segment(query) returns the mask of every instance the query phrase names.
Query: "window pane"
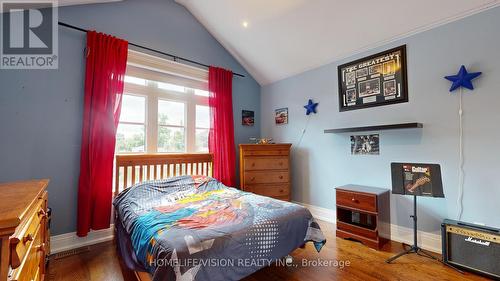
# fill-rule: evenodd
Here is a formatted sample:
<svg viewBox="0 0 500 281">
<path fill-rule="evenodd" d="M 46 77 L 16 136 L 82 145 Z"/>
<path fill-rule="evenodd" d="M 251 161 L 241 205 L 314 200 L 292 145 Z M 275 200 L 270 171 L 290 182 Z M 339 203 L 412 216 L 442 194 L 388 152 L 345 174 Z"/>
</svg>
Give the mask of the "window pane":
<svg viewBox="0 0 500 281">
<path fill-rule="evenodd" d="M 116 138 L 116 152 L 145 152 L 145 125 L 123 124 L 119 124 L 117 131 Z"/>
<path fill-rule="evenodd" d="M 196 143 L 195 141 L 196 147 L 196 151 L 201 152 L 208 152 L 208 137 L 209 129 L 196 129 Z"/>
<path fill-rule="evenodd" d="M 207 97 L 209 96 L 209 92 L 204 90 L 196 89 L 194 89 L 195 95 Z"/>
<path fill-rule="evenodd" d="M 158 88 L 162 89 L 167 90 L 173 91 L 180 92 L 184 93 L 185 92 L 185 88 L 186 87 L 173 84 L 160 82 L 157 82 Z"/>
<path fill-rule="evenodd" d="M 196 128 L 209 128 L 210 126 L 210 120 L 209 111 L 209 107 L 207 106 L 196 105 Z"/>
<path fill-rule="evenodd" d="M 164 126 L 160 126 L 158 132 L 158 152 L 185 152 L 185 133 L 184 128 L 172 127 Z"/>
<path fill-rule="evenodd" d="M 135 84 L 143 86 L 146 86 L 146 80 L 144 79 L 131 76 L 125 76 L 124 81 L 124 82 L 129 83 Z"/>
<path fill-rule="evenodd" d="M 128 122 L 141 123 L 145 123 L 145 110 L 146 98 L 144 97 L 124 94 L 122 100 L 122 107 L 120 117 L 120 122 Z"/>
<path fill-rule="evenodd" d="M 185 107 L 184 103 L 180 102 L 176 102 L 163 100 L 158 100 L 158 122 L 160 125 L 164 125 L 185 126 Z"/>
</svg>

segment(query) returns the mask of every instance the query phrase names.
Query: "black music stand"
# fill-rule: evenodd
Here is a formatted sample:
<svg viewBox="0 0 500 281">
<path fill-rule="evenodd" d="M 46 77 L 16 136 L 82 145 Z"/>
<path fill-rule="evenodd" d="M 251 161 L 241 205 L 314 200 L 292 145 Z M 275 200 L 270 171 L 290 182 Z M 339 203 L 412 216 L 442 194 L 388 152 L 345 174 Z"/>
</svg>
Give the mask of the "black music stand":
<svg viewBox="0 0 500 281">
<path fill-rule="evenodd" d="M 440 260 L 426 252 L 418 246 L 417 239 L 417 196 L 423 196 L 444 198 L 440 168 L 439 164 L 406 163 L 391 163 L 392 181 L 392 194 L 413 195 L 414 207 L 413 215 L 410 216 L 413 220 L 414 241 L 410 248 L 386 260 L 386 263 L 391 263 L 398 258 L 404 255 L 414 253 L 418 255 L 439 261 Z"/>
</svg>

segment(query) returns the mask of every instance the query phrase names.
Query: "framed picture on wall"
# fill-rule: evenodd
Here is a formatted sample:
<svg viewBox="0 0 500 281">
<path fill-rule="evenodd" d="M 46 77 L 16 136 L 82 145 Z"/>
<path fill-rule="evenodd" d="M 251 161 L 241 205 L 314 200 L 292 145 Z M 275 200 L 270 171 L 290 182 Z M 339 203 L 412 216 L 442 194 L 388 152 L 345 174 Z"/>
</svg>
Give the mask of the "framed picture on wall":
<svg viewBox="0 0 500 281">
<path fill-rule="evenodd" d="M 345 111 L 385 105 L 399 103 L 408 101 L 407 71 L 406 56 L 406 45 L 404 45 L 338 66 L 339 104 L 339 111 Z"/>
<path fill-rule="evenodd" d="M 379 134 L 373 134 L 371 135 L 355 135 L 351 136 L 351 155 L 380 155 L 379 140 Z"/>
<path fill-rule="evenodd" d="M 245 126 L 254 126 L 254 111 L 244 110 L 242 110 L 242 125 Z"/>
<path fill-rule="evenodd" d="M 288 124 L 288 108 L 281 108 L 275 110 L 275 121 L 276 125 L 279 125 Z"/>
</svg>

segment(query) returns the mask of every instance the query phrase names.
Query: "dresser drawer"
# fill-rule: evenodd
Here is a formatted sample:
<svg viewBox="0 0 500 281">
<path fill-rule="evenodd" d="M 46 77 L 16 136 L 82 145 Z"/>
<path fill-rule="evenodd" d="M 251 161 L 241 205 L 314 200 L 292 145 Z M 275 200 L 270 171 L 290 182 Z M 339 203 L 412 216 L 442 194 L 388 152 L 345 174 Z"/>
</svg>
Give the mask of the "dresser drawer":
<svg viewBox="0 0 500 281">
<path fill-rule="evenodd" d="M 249 185 L 245 187 L 245 191 L 253 192 L 253 193 L 265 196 L 272 197 L 285 197 L 289 196 L 290 192 L 290 189 L 288 184 L 278 184 L 266 185 L 262 184 L 260 185 Z"/>
<path fill-rule="evenodd" d="M 377 212 L 377 199 L 376 195 L 366 194 L 361 193 L 353 192 L 337 189 L 336 192 L 337 204 L 342 206 L 349 207 L 370 212 Z"/>
<path fill-rule="evenodd" d="M 253 157 L 246 157 L 244 160 L 244 169 L 248 171 L 255 170 L 277 170 L 279 169 L 288 170 L 289 166 L 289 162 L 288 157 L 263 157 L 259 158 Z"/>
<path fill-rule="evenodd" d="M 288 156 L 289 154 L 289 150 L 249 150 L 243 152 L 243 156 Z"/>
<path fill-rule="evenodd" d="M 41 264 L 44 258 L 45 254 L 42 231 L 39 227 L 36 233 L 34 239 L 30 245 L 26 254 L 19 267 L 11 272 L 9 281 L 36 281 L 40 280 L 40 272 Z"/>
<path fill-rule="evenodd" d="M 22 227 L 19 232 L 14 233 L 14 234 L 10 239 L 10 264 L 13 269 L 19 267 L 21 263 L 28 251 L 30 247 L 34 242 L 36 233 L 40 231 L 40 235 L 44 232 L 39 230 L 41 225 L 42 218 L 45 216 L 45 211 L 42 209 L 44 201 L 39 199 L 34 209 L 30 210 L 31 213 Z"/>
<path fill-rule="evenodd" d="M 289 178 L 288 171 L 250 171 L 245 173 L 245 186 L 250 184 L 271 183 L 285 183 L 289 181 Z"/>
<path fill-rule="evenodd" d="M 45 273 L 45 265 L 44 267 L 46 249 L 44 244 L 47 238 L 46 221 L 46 212 L 41 210 L 47 210 L 47 191 L 48 179 L 42 179 L 40 180 L 31 180 L 19 181 L 8 183 L 0 183 L 0 227 L 1 239 L 0 272 L 0 281 L 22 281 L 26 280 L 31 281 L 37 281 L 44 279 Z"/>
</svg>

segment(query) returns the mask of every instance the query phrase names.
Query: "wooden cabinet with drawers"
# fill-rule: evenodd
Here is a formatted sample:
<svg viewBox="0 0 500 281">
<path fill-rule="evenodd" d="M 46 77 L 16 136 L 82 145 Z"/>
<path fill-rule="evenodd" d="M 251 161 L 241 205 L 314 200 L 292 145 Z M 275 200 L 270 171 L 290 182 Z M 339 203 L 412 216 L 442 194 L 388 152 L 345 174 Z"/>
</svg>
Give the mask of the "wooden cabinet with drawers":
<svg viewBox="0 0 500 281">
<path fill-rule="evenodd" d="M 387 242 L 390 237 L 390 195 L 389 190 L 375 187 L 352 185 L 336 187 L 337 225 L 336 236 L 342 238 L 347 238 L 359 241 L 372 248 L 379 249 Z"/>
<path fill-rule="evenodd" d="M 33 180 L 24 182 L 0 183 L 0 239 L 1 243 L 0 252 L 0 281 L 19 281 L 28 280 L 35 281 L 44 280 L 45 272 L 45 266 L 46 248 L 48 240 L 47 221 L 47 190 L 48 180 Z"/>
<path fill-rule="evenodd" d="M 240 144 L 240 181 L 242 190 L 287 201 L 290 201 L 291 196 L 290 189 L 290 152 L 291 144 Z"/>
</svg>

